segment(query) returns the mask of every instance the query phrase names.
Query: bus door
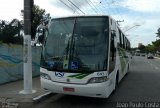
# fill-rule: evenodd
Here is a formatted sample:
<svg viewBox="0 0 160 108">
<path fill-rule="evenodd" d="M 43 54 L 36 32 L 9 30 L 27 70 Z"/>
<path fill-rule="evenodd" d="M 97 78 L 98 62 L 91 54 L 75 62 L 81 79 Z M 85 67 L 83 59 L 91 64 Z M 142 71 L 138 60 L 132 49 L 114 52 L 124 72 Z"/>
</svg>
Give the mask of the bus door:
<svg viewBox="0 0 160 108">
<path fill-rule="evenodd" d="M 113 90 L 114 86 L 115 79 L 114 76 L 115 78 L 114 72 L 115 74 L 114 70 L 115 72 L 116 60 L 116 47 L 115 42 L 116 34 L 114 30 L 112 33 L 111 31 L 111 33 L 110 37 L 111 35 L 110 40 L 110 46 L 109 50 L 110 48 L 109 59 L 109 75 L 111 90 Z"/>
</svg>

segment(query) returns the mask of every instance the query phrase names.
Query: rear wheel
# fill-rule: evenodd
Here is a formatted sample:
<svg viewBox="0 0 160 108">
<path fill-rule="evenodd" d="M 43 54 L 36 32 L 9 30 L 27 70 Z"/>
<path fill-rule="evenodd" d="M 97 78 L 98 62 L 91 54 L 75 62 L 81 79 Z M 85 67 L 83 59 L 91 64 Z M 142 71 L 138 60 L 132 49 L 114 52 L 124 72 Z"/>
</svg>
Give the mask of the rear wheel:
<svg viewBox="0 0 160 108">
<path fill-rule="evenodd" d="M 119 82 L 119 72 L 117 72 L 116 79 L 115 90 L 118 86 Z"/>
<path fill-rule="evenodd" d="M 128 75 L 129 71 L 129 63 L 128 65 L 127 71 L 126 75 Z"/>
<path fill-rule="evenodd" d="M 119 80 L 119 72 L 117 72 L 115 83 L 115 87 L 113 91 L 114 94 L 118 86 Z"/>
</svg>

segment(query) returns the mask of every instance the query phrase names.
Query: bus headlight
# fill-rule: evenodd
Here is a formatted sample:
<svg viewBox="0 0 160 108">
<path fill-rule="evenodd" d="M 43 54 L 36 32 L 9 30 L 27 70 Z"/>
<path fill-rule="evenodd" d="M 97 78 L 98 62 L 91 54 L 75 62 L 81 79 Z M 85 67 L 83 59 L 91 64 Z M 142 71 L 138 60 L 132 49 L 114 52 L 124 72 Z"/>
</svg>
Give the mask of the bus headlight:
<svg viewBox="0 0 160 108">
<path fill-rule="evenodd" d="M 96 77 L 92 78 L 87 82 L 90 83 L 99 83 L 104 82 L 108 80 L 109 79 L 105 76 L 106 77 Z"/>
<path fill-rule="evenodd" d="M 50 76 L 49 75 L 44 73 L 40 73 L 40 76 L 45 79 L 50 80 L 51 80 Z"/>
</svg>

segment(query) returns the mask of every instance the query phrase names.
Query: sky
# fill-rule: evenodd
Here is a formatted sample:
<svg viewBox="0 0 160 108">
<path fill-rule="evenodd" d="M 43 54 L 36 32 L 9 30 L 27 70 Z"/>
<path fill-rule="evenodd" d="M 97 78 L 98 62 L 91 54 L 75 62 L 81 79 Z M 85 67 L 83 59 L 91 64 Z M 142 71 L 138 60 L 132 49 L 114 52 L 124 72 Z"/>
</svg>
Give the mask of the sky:
<svg viewBox="0 0 160 108">
<path fill-rule="evenodd" d="M 160 0 L 34 0 L 34 3 L 42 8 L 46 10 L 46 12 L 51 14 L 52 17 L 64 16 L 73 15 L 79 15 L 87 14 L 85 15 L 94 14 L 98 14 L 109 15 L 113 18 L 118 21 L 124 21 L 119 23 L 120 24 L 120 28 L 124 31 L 128 38 L 131 42 L 132 47 L 137 47 L 139 42 L 145 45 L 149 44 L 157 39 L 156 34 L 157 30 L 160 26 L 160 10 L 159 8 Z M 21 12 L 23 8 L 23 0 L 0 0 L 0 19 L 3 20 L 11 21 L 13 18 L 22 19 Z M 140 25 L 138 26 L 135 25 Z"/>
</svg>

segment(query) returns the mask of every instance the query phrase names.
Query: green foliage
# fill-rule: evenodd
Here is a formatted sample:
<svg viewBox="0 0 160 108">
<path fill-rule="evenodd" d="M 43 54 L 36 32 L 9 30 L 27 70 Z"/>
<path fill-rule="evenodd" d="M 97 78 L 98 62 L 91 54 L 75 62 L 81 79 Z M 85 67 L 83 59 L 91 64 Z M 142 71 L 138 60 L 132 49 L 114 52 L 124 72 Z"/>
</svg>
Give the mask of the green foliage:
<svg viewBox="0 0 160 108">
<path fill-rule="evenodd" d="M 158 29 L 156 35 L 157 33 L 157 37 L 159 37 L 160 39 L 160 28 Z"/>
<path fill-rule="evenodd" d="M 160 52 L 160 39 L 159 39 L 157 40 L 152 42 L 152 44 L 149 44 L 145 46 L 141 46 L 141 47 L 137 49 L 139 49 L 143 52 L 150 53 L 148 52 L 154 53 L 158 52 L 156 51 Z M 158 29 L 156 34 L 158 35 L 156 36 L 160 38 L 160 28 Z"/>
<path fill-rule="evenodd" d="M 147 51 L 145 49 L 147 48 L 143 45 L 139 46 L 138 49 L 139 49 L 141 53 L 145 53 Z"/>
<path fill-rule="evenodd" d="M 21 44 L 23 41 L 22 37 L 20 35 L 20 30 L 22 26 L 21 27 L 18 23 L 18 26 L 14 26 L 12 25 L 13 23 L 14 22 L 19 20 L 14 19 L 9 23 L 6 21 L 2 20 L 0 23 L 0 41 L 4 43 L 12 43 Z"/>
<path fill-rule="evenodd" d="M 160 47 L 160 39 L 158 40 L 157 40 L 151 43 L 157 48 Z"/>
<path fill-rule="evenodd" d="M 152 45 L 150 44 L 147 45 L 145 49 L 147 51 L 145 52 L 149 52 L 156 53 L 158 51 L 160 51 L 160 39 L 157 40 L 152 42 Z"/>
<path fill-rule="evenodd" d="M 150 53 L 155 53 L 155 49 L 154 45 L 149 45 L 151 44 L 147 45 L 145 50 L 146 50 L 147 53 L 152 52 Z"/>
<path fill-rule="evenodd" d="M 3 41 L 0 40 L 0 45 L 3 44 Z"/>
<path fill-rule="evenodd" d="M 14 19 L 10 22 L 8 22 L 4 20 L 0 20 L 0 41 L 6 43 L 12 43 L 19 44 L 23 44 L 23 36 L 20 35 L 20 30 L 24 29 L 23 28 L 23 25 L 16 19 Z M 35 5 L 34 6 L 32 10 L 32 17 L 31 32 L 32 39 L 35 38 L 36 30 L 36 29 L 38 26 L 39 25 L 43 22 L 45 22 L 45 20 L 50 18 L 50 14 L 46 14 L 46 11 L 44 9 L 40 9 L 40 7 Z M 19 23 L 16 26 L 12 24 L 17 21 Z"/>
</svg>

